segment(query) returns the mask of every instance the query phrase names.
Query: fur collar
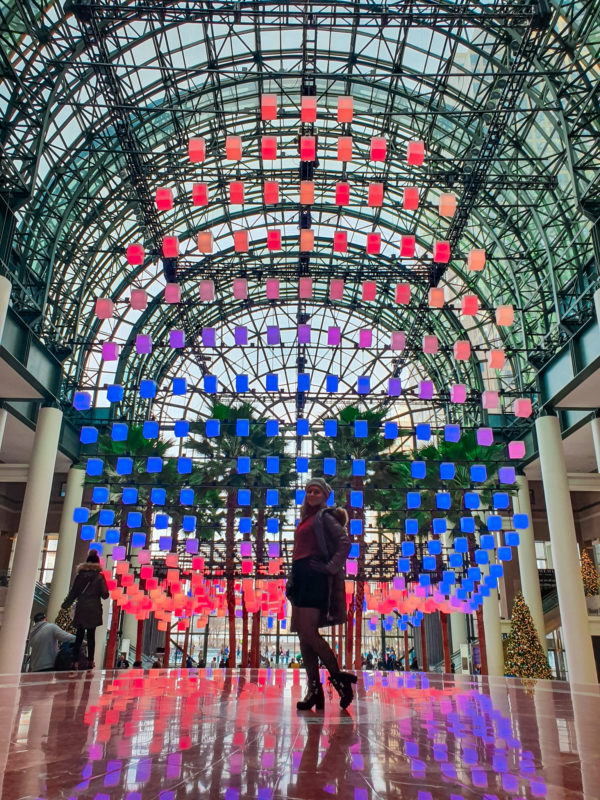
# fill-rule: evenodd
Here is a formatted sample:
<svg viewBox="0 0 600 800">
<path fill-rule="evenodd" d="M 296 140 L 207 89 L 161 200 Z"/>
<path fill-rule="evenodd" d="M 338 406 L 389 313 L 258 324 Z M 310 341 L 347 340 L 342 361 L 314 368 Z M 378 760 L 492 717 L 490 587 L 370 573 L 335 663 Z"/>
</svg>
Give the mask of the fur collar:
<svg viewBox="0 0 600 800">
<path fill-rule="evenodd" d="M 90 571 L 98 572 L 98 573 L 102 571 L 102 567 L 100 564 L 91 562 L 85 562 L 77 566 L 77 572 Z"/>
</svg>

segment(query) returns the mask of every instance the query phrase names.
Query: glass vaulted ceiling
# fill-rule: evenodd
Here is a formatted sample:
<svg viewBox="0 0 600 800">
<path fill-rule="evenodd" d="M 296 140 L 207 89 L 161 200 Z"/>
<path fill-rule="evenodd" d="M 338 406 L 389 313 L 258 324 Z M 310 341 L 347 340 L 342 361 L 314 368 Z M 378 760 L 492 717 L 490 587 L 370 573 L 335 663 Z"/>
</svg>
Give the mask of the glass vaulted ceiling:
<svg viewBox="0 0 600 800">
<path fill-rule="evenodd" d="M 441 391 L 459 380 L 476 390 L 498 387 L 519 393 L 531 388 L 535 364 L 549 356 L 563 336 L 561 300 L 591 270 L 593 202 L 598 183 L 600 128 L 598 121 L 598 2 L 553 4 L 548 24 L 534 25 L 529 4 L 427 3 L 407 7 L 400 3 L 111 3 L 45 4 L 21 0 L 1 12 L 3 75 L 0 97 L 3 187 L 17 213 L 17 303 L 38 317 L 38 330 L 49 345 L 71 352 L 65 362 L 67 396 L 77 385 L 97 392 L 96 403 L 104 403 L 102 388 L 113 380 L 136 386 L 141 378 L 155 376 L 165 388 L 175 374 L 195 383 L 208 371 L 229 387 L 236 372 L 248 373 L 260 388 L 267 372 L 280 371 L 285 391 L 277 399 L 257 390 L 256 407 L 295 417 L 298 350 L 291 346 L 299 313 L 308 314 L 315 331 L 332 323 L 342 328 L 342 345 L 333 355 L 318 332 L 303 353 L 314 379 L 305 413 L 320 419 L 332 404 L 320 387 L 333 359 L 350 395 L 356 375 L 370 374 L 376 392 L 390 373 L 402 377 L 406 394 L 390 403 L 394 413 L 417 420 L 448 411 L 422 407 L 416 397 L 416 382 L 429 376 Z M 318 97 L 318 160 L 314 173 L 317 201 L 310 211 L 316 251 L 304 262 L 298 254 L 299 106 L 303 91 Z M 178 234 L 182 248 L 177 270 L 185 303 L 176 307 L 159 302 L 166 275 L 158 251 L 162 234 Z M 430 252 L 435 239 L 455 238 L 452 261 L 440 280 L 448 301 L 443 311 L 423 312 L 432 275 Z M 153 407 L 166 420 L 179 418 L 184 410 L 204 411 L 206 397 L 192 393 L 185 410 L 164 390 Z M 454 191 L 466 211 L 458 221 L 438 217 L 437 200 L 441 191 Z M 414 137 L 426 140 L 427 163 L 417 171 L 405 164 L 406 142 Z M 281 113 L 275 122 L 261 122 L 258 103 L 262 93 L 277 94 Z M 268 165 L 259 158 L 259 138 L 264 133 L 277 134 L 280 158 Z M 346 278 L 345 300 L 333 308 L 323 304 L 329 277 Z M 188 137 L 204 136 L 208 157 L 201 169 L 187 160 Z M 514 303 L 517 322 L 509 329 L 496 328 L 492 309 L 503 303 Z M 508 366 L 492 376 L 485 365 L 485 349 L 505 346 Z M 211 307 L 196 302 L 199 277 L 213 278 L 219 302 Z M 368 143 L 379 134 L 389 139 L 386 164 L 368 163 Z M 489 259 L 484 273 L 468 273 L 465 256 L 472 247 L 485 247 Z M 173 210 L 157 214 L 152 204 L 155 189 L 169 185 L 176 195 Z M 465 292 L 478 294 L 483 311 L 466 324 L 458 311 Z M 338 135 L 354 136 L 356 159 L 347 165 L 335 160 Z M 224 159 L 225 135 L 241 135 L 245 153 L 239 165 Z M 208 182 L 211 201 L 207 208 L 193 208 L 189 193 L 194 179 Z M 410 214 L 402 210 L 402 188 L 409 182 L 421 187 L 420 209 Z M 287 348 L 265 349 L 260 334 L 276 318 Z M 118 312 L 112 321 L 97 321 L 93 307 L 97 296 L 114 298 Z M 354 96 L 354 119 L 350 126 L 336 123 L 337 96 Z M 149 256 L 141 267 L 128 267 L 124 255 L 128 243 L 143 241 Z M 353 202 L 343 210 L 333 204 L 333 186 L 343 178 L 353 187 Z M 387 195 L 382 209 L 366 206 L 367 183 L 383 180 Z M 452 359 L 452 342 L 467 335 L 474 347 L 471 361 L 458 364 Z M 227 185 L 234 178 L 246 181 L 246 205 L 229 207 Z M 280 181 L 281 203 L 266 207 L 262 200 L 262 181 L 271 178 Z M 315 280 L 315 299 L 298 305 L 297 278 L 304 272 Z M 404 309 L 393 304 L 393 291 L 398 280 L 411 282 L 414 300 Z M 397 259 L 399 234 L 417 234 L 416 259 Z M 202 258 L 194 243 L 199 230 L 212 229 L 216 254 Z M 128 308 L 130 288 L 146 288 L 152 300 L 144 313 Z M 264 299 L 264 279 L 270 275 L 282 278 L 282 296 L 276 305 Z M 233 301 L 230 282 L 235 275 L 249 277 L 250 301 Z M 150 356 L 138 356 L 131 346 L 137 333 L 148 333 L 158 345 Z M 404 355 L 387 350 L 390 330 L 405 329 L 409 345 Z M 189 348 L 173 352 L 165 346 L 171 328 L 185 328 Z M 330 241 L 336 228 L 349 230 L 349 254 L 333 254 Z M 428 357 L 419 352 L 423 333 L 439 335 L 442 353 Z M 101 362 L 101 343 L 109 339 L 122 343 L 119 362 Z M 266 251 L 266 229 L 280 227 L 285 241 L 279 254 Z M 250 254 L 233 253 L 233 231 L 251 230 Z M 375 346 L 367 353 L 355 347 L 357 329 L 374 328 Z M 364 255 L 366 233 L 382 232 L 382 256 Z M 377 278 L 378 302 L 360 302 L 360 282 Z M 202 348 L 200 329 L 215 326 L 221 351 Z M 232 330 L 248 324 L 251 347 L 234 347 Z"/>
</svg>

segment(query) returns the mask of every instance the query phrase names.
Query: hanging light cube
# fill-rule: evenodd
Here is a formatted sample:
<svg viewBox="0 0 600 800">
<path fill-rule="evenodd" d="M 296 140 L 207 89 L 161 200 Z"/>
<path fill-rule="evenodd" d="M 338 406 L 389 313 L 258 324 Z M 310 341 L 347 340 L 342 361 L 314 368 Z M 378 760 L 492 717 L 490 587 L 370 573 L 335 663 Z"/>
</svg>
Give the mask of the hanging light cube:
<svg viewBox="0 0 600 800">
<path fill-rule="evenodd" d="M 113 301 L 109 298 L 97 298 L 95 302 L 95 314 L 98 319 L 107 319 L 112 318 L 114 311 L 114 305 Z"/>
<path fill-rule="evenodd" d="M 263 94 L 261 97 L 261 120 L 268 121 L 275 120 L 277 117 L 277 96 L 273 94 Z"/>
<path fill-rule="evenodd" d="M 434 308 L 443 308 L 445 300 L 445 296 L 443 287 L 432 287 L 429 289 L 428 300 L 429 307 Z"/>
<path fill-rule="evenodd" d="M 265 181 L 263 189 L 264 193 L 263 195 L 265 204 L 268 205 L 277 204 L 279 201 L 279 183 L 275 181 Z"/>
<path fill-rule="evenodd" d="M 212 254 L 213 250 L 213 239 L 211 231 L 202 231 L 198 233 L 197 240 L 198 251 L 203 254 Z"/>
<path fill-rule="evenodd" d="M 130 299 L 130 305 L 132 309 L 137 310 L 145 310 L 147 306 L 147 294 L 145 290 L 141 289 L 132 289 Z"/>
<path fill-rule="evenodd" d="M 520 459 L 524 458 L 526 453 L 526 449 L 525 442 L 521 440 L 516 440 L 508 443 L 508 457 L 512 460 Z"/>
<path fill-rule="evenodd" d="M 339 327 L 333 326 L 328 327 L 328 346 L 339 346 L 341 341 L 341 332 Z"/>
<path fill-rule="evenodd" d="M 312 136 L 300 136 L 300 157 L 301 161 L 312 162 L 316 160 L 316 137 Z"/>
<path fill-rule="evenodd" d="M 170 348 L 175 349 L 185 348 L 185 331 L 178 329 L 172 329 L 169 334 L 169 344 Z"/>
<path fill-rule="evenodd" d="M 375 162 L 383 162 L 386 160 L 387 148 L 386 138 L 382 137 L 371 137 L 370 152 L 370 161 Z"/>
<path fill-rule="evenodd" d="M 271 161 L 277 159 L 277 139 L 273 136 L 263 136 L 261 139 L 261 155 L 264 161 Z"/>
<path fill-rule="evenodd" d="M 376 281 L 364 281 L 362 285 L 362 301 L 367 302 L 374 301 L 376 298 Z"/>
<path fill-rule="evenodd" d="M 369 185 L 368 192 L 368 207 L 380 207 L 383 205 L 384 187 L 384 183 L 374 183 Z"/>
<path fill-rule="evenodd" d="M 353 116 L 353 96 L 339 96 L 337 103 L 337 121 L 340 123 L 347 123 L 352 122 Z"/>
<path fill-rule="evenodd" d="M 163 239 L 162 246 L 163 256 L 166 258 L 177 258 L 179 254 L 179 241 L 177 237 L 173 236 L 164 236 Z"/>
<path fill-rule="evenodd" d="M 396 377 L 390 377 L 388 383 L 388 390 L 387 392 L 388 396 L 400 396 L 402 392 L 401 379 Z"/>
<path fill-rule="evenodd" d="M 493 445 L 493 432 L 492 428 L 487 427 L 477 428 L 476 437 L 477 443 L 479 446 L 488 447 Z"/>
<path fill-rule="evenodd" d="M 440 216 L 451 218 L 455 215 L 457 204 L 457 199 L 454 193 L 441 193 L 439 200 L 438 210 Z"/>
<path fill-rule="evenodd" d="M 336 184 L 335 191 L 335 205 L 346 205 L 349 203 L 350 189 L 350 185 L 346 182 L 340 182 Z"/>
<path fill-rule="evenodd" d="M 278 326 L 267 326 L 267 344 L 271 346 L 280 345 L 280 330 Z"/>
<path fill-rule="evenodd" d="M 231 181 L 229 184 L 229 201 L 230 205 L 244 205 L 244 181 Z"/>
<path fill-rule="evenodd" d="M 300 234 L 300 252 L 310 252 L 314 250 L 314 231 L 311 229 L 301 229 Z"/>
<path fill-rule="evenodd" d="M 132 266 L 138 266 L 143 264 L 145 254 L 143 245 L 138 243 L 128 245 L 127 249 L 126 254 L 128 264 Z"/>
<path fill-rule="evenodd" d="M 194 183 L 192 186 L 192 201 L 193 205 L 198 207 L 207 206 L 209 201 L 208 190 L 208 185 L 205 183 Z"/>
<path fill-rule="evenodd" d="M 313 292 L 313 282 L 312 278 L 308 277 L 299 277 L 299 299 L 308 299 L 312 298 Z"/>
<path fill-rule="evenodd" d="M 372 347 L 373 335 L 372 329 L 361 329 L 359 332 L 359 348 L 368 348 Z"/>
<path fill-rule="evenodd" d="M 226 159 L 232 161 L 240 161 L 242 156 L 242 141 L 240 136 L 227 136 L 225 146 Z"/>
<path fill-rule="evenodd" d="M 209 347 L 213 348 L 216 347 L 216 331 L 214 327 L 203 327 L 201 333 L 203 347 Z"/>
<path fill-rule="evenodd" d="M 348 248 L 347 231 L 334 231 L 333 246 L 334 252 L 338 252 L 343 253 L 347 252 Z"/>
<path fill-rule="evenodd" d="M 513 412 L 516 417 L 525 418 L 529 418 L 532 414 L 532 403 L 531 399 L 527 398 L 519 398 L 514 401 L 513 408 Z"/>
<path fill-rule="evenodd" d="M 156 190 L 155 199 L 156 208 L 160 211 L 169 210 L 173 207 L 173 194 L 171 189 L 167 187 L 161 187 Z"/>
<path fill-rule="evenodd" d="M 353 139 L 349 136 L 338 138 L 337 153 L 337 160 L 343 162 L 351 162 L 353 155 Z"/>
<path fill-rule="evenodd" d="M 455 443 L 460 441 L 461 436 L 461 432 L 460 425 L 454 424 L 449 424 L 444 427 L 444 437 L 445 441 Z"/>
<path fill-rule="evenodd" d="M 329 296 L 330 300 L 339 300 L 343 299 L 344 287 L 344 279 L 333 279 L 330 281 Z"/>
<path fill-rule="evenodd" d="M 180 284 L 176 283 L 167 283 L 165 287 L 164 298 L 165 302 L 171 304 L 181 303 L 181 288 Z"/>
<path fill-rule="evenodd" d="M 407 164 L 414 166 L 420 166 L 424 163 L 425 149 L 424 141 L 420 140 L 409 141 L 407 148 Z"/>
<path fill-rule="evenodd" d="M 406 283 L 400 283 L 396 285 L 395 294 L 395 302 L 398 304 L 406 305 L 410 303 L 411 293 L 411 289 L 410 284 Z"/>
<path fill-rule="evenodd" d="M 467 264 L 469 271 L 481 271 L 484 269 L 486 262 L 486 251 L 483 249 L 473 249 L 469 251 L 467 259 Z"/>
<path fill-rule="evenodd" d="M 393 331 L 391 334 L 390 348 L 395 351 L 403 351 L 406 346 L 406 335 L 404 331 Z"/>
<path fill-rule="evenodd" d="M 413 258 L 415 254 L 416 242 L 415 236 L 410 236 L 406 235 L 401 237 L 400 252 L 400 258 Z"/>
<path fill-rule="evenodd" d="M 381 250 L 381 234 L 373 232 L 367 234 L 366 241 L 366 252 L 372 255 L 379 254 Z"/>
<path fill-rule="evenodd" d="M 249 246 L 248 231 L 244 230 L 239 230 L 234 232 L 234 251 L 238 253 L 245 253 L 249 251 Z"/>
<path fill-rule="evenodd" d="M 267 299 L 272 300 L 279 299 L 280 295 L 280 283 L 278 278 L 266 278 L 266 295 Z"/>
<path fill-rule="evenodd" d="M 463 403 L 466 401 L 467 393 L 467 387 L 463 384 L 453 384 L 450 388 L 450 396 L 451 402 L 456 403 Z"/>
<path fill-rule="evenodd" d="M 501 305 L 497 307 L 495 314 L 496 324 L 502 327 L 510 327 L 514 322 L 514 307 L 511 305 Z"/>
<path fill-rule="evenodd" d="M 470 359 L 471 355 L 471 345 L 470 340 L 459 340 L 454 343 L 453 350 L 454 359 L 458 361 L 466 361 Z"/>
<path fill-rule="evenodd" d="M 210 302 L 214 301 L 215 297 L 215 293 L 214 282 L 213 280 L 204 279 L 199 281 L 198 287 L 199 289 L 199 297 L 201 301 L 206 302 Z"/>
<path fill-rule="evenodd" d="M 495 391 L 485 390 L 482 394 L 481 398 L 482 400 L 482 407 L 487 410 L 493 409 L 497 409 L 499 406 L 499 393 Z"/>
<path fill-rule="evenodd" d="M 278 229 L 271 229 L 267 231 L 267 249 L 271 251 L 277 251 L 281 250 L 281 231 Z"/>
<path fill-rule="evenodd" d="M 419 191 L 417 187 L 405 187 L 403 193 L 403 210 L 417 210 L 419 206 Z"/>
<path fill-rule="evenodd" d="M 188 144 L 188 152 L 189 160 L 193 163 L 202 163 L 205 159 L 205 142 L 203 138 L 194 137 L 189 139 Z"/>
<path fill-rule="evenodd" d="M 503 369 L 505 365 L 506 361 L 505 352 L 503 349 L 493 349 L 487 352 L 487 362 L 490 369 Z"/>
<path fill-rule="evenodd" d="M 307 95 L 301 97 L 301 121 L 307 123 L 315 123 L 317 116 L 317 96 L 305 96 Z"/>
<path fill-rule="evenodd" d="M 479 301 L 477 295 L 467 294 L 462 297 L 461 306 L 461 311 L 464 316 L 473 316 L 477 314 L 479 310 Z"/>
<path fill-rule="evenodd" d="M 298 327 L 298 342 L 301 344 L 306 344 L 310 343 L 311 339 L 311 329 L 310 325 L 300 324 Z"/>
<path fill-rule="evenodd" d="M 303 205 L 309 205 L 314 204 L 315 200 L 314 199 L 315 195 L 314 190 L 314 181 L 300 181 L 300 203 Z"/>
<path fill-rule="evenodd" d="M 433 256 L 433 261 L 436 263 L 449 263 L 450 259 L 450 243 L 447 241 L 438 241 L 434 243 Z"/>
<path fill-rule="evenodd" d="M 136 335 L 135 347 L 138 354 L 150 354 L 152 351 L 152 340 L 151 335 L 143 334 Z"/>
<path fill-rule="evenodd" d="M 419 382 L 419 399 L 426 400 L 430 400 L 433 398 L 434 390 L 434 385 L 432 381 L 424 380 Z"/>
</svg>

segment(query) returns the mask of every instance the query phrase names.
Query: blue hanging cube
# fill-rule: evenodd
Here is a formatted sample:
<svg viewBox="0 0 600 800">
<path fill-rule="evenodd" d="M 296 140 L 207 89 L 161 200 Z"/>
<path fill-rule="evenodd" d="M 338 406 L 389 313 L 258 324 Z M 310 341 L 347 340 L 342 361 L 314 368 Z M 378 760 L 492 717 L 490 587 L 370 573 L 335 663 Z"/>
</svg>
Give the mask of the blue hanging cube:
<svg viewBox="0 0 600 800">
<path fill-rule="evenodd" d="M 498 560 L 503 561 L 512 561 L 512 548 L 508 546 L 502 546 L 497 549 Z"/>
<path fill-rule="evenodd" d="M 454 548 L 457 553 L 468 553 L 468 541 L 466 537 L 456 537 L 454 540 Z"/>
<path fill-rule="evenodd" d="M 108 502 L 109 496 L 109 491 L 108 487 L 100 486 L 95 486 L 92 491 L 92 502 L 95 504 L 102 504 Z"/>
<path fill-rule="evenodd" d="M 507 509 L 509 506 L 509 495 L 504 492 L 498 492 L 493 494 L 493 505 L 495 509 Z"/>
<path fill-rule="evenodd" d="M 489 531 L 498 531 L 502 530 L 502 517 L 499 515 L 488 515 L 486 519 L 486 526 Z"/>
<path fill-rule="evenodd" d="M 244 374 L 240 374 L 235 376 L 235 389 L 236 393 L 247 393 L 249 390 L 249 385 L 248 376 Z"/>
<path fill-rule="evenodd" d="M 266 374 L 266 392 L 277 392 L 279 389 L 278 374 Z"/>
<path fill-rule="evenodd" d="M 154 474 L 162 472 L 163 466 L 163 458 L 155 456 L 151 456 L 147 458 L 146 467 L 146 472 L 149 474 Z"/>
<path fill-rule="evenodd" d="M 351 546 L 348 556 L 350 558 L 358 558 L 360 553 L 360 548 L 358 543 L 353 543 Z"/>
<path fill-rule="evenodd" d="M 131 544 L 132 548 L 144 548 L 146 543 L 146 534 L 143 532 L 133 532 L 131 536 Z"/>
<path fill-rule="evenodd" d="M 508 531 L 504 533 L 505 544 L 508 546 L 515 547 L 520 544 L 520 536 L 518 532 L 514 531 Z"/>
<path fill-rule="evenodd" d="M 151 399 L 156 396 L 157 386 L 155 381 L 147 379 L 143 379 L 140 383 L 139 393 L 141 398 L 146 399 Z"/>
<path fill-rule="evenodd" d="M 368 394 L 370 391 L 370 378 L 366 376 L 360 376 L 357 380 L 357 394 Z"/>
<path fill-rule="evenodd" d="M 304 500 L 306 492 L 302 489 L 296 489 L 295 492 L 295 503 L 297 506 L 301 506 Z"/>
<path fill-rule="evenodd" d="M 399 558 L 397 564 L 397 571 L 401 573 L 408 573 L 410 570 L 410 558 Z"/>
<path fill-rule="evenodd" d="M 484 587 L 490 590 L 498 588 L 498 580 L 490 575 L 485 575 L 483 583 L 484 583 Z"/>
<path fill-rule="evenodd" d="M 220 421 L 216 419 L 207 419 L 205 425 L 205 433 L 208 438 L 214 437 L 218 437 L 220 434 Z"/>
<path fill-rule="evenodd" d="M 266 472 L 269 474 L 278 474 L 280 471 L 280 461 L 279 456 L 270 456 L 266 458 Z"/>
<path fill-rule="evenodd" d="M 249 474 L 250 470 L 250 458 L 245 456 L 237 457 L 237 474 Z"/>
<path fill-rule="evenodd" d="M 426 476 L 426 463 L 422 461 L 412 461 L 411 464 L 411 477 L 416 480 L 423 480 Z"/>
<path fill-rule="evenodd" d="M 476 564 L 481 565 L 485 565 L 489 563 L 489 553 L 485 550 L 477 549 L 474 554 Z"/>
<path fill-rule="evenodd" d="M 307 373 L 298 373 L 298 380 L 297 385 L 298 391 L 302 392 L 306 392 L 310 391 L 310 375 Z"/>
<path fill-rule="evenodd" d="M 432 571 L 436 569 L 436 560 L 435 556 L 427 555 L 423 557 L 423 568 L 427 571 Z"/>
<path fill-rule="evenodd" d="M 450 570 L 443 571 L 443 580 L 445 584 L 450 586 L 455 584 L 456 580 L 456 576 L 454 571 Z"/>
<path fill-rule="evenodd" d="M 528 514 L 518 513 L 520 514 L 514 514 L 513 519 L 513 527 L 518 530 L 526 530 L 529 525 L 529 518 Z"/>
<path fill-rule="evenodd" d="M 386 422 L 384 426 L 384 438 L 388 440 L 392 440 L 397 438 L 399 430 L 397 422 Z"/>
<path fill-rule="evenodd" d="M 92 444 L 98 442 L 98 431 L 96 427 L 90 426 L 82 426 L 80 433 L 80 442 L 83 444 Z"/>
<path fill-rule="evenodd" d="M 124 391 L 122 385 L 109 385 L 107 388 L 107 400 L 111 403 L 117 403 L 122 401 L 124 395 Z"/>
<path fill-rule="evenodd" d="M 168 515 L 164 514 L 155 514 L 155 521 L 154 525 L 156 529 L 161 530 L 166 530 L 169 525 L 169 519 Z"/>
<path fill-rule="evenodd" d="M 166 501 L 166 489 L 158 487 L 153 487 L 151 490 L 151 502 L 155 505 L 164 505 Z"/>
<path fill-rule="evenodd" d="M 495 548 L 495 540 L 493 535 L 489 534 L 482 534 L 480 537 L 480 547 L 486 550 L 490 550 Z"/>
<path fill-rule="evenodd" d="M 359 519 L 350 519 L 350 534 L 354 536 L 362 535 L 363 531 L 363 521 Z"/>
<path fill-rule="evenodd" d="M 142 523 L 142 516 L 141 512 L 137 511 L 130 511 L 127 515 L 127 520 L 126 520 L 128 528 L 134 528 L 141 527 Z"/>
<path fill-rule="evenodd" d="M 274 437 L 279 435 L 279 421 L 275 419 L 269 419 L 266 423 L 266 437 Z"/>
<path fill-rule="evenodd" d="M 437 492 L 436 495 L 436 508 L 446 510 L 451 508 L 451 496 L 449 492 Z"/>
<path fill-rule="evenodd" d="M 102 475 L 104 464 L 103 459 L 97 458 L 88 458 L 86 464 L 86 474 L 91 477 L 96 477 Z"/>
<path fill-rule="evenodd" d="M 252 519 L 249 517 L 240 517 L 238 523 L 238 528 L 240 533 L 245 534 L 250 533 L 252 528 Z"/>
<path fill-rule="evenodd" d="M 514 467 L 500 467 L 498 471 L 498 479 L 501 484 L 513 485 L 516 481 L 516 471 Z"/>
<path fill-rule="evenodd" d="M 112 525 L 114 522 L 115 514 L 114 510 L 108 509 L 102 509 L 99 514 L 98 519 L 98 525 L 104 527 Z"/>
<path fill-rule="evenodd" d="M 440 475 L 440 480 L 450 480 L 454 479 L 455 475 L 455 464 L 451 462 L 442 462 L 439 467 Z"/>
<path fill-rule="evenodd" d="M 428 574 L 424 574 L 420 573 L 419 576 L 419 584 L 422 586 L 427 587 L 431 585 L 431 576 Z M 420 619 L 417 625 L 417 627 L 420 626 Z"/>
<path fill-rule="evenodd" d="M 417 535 L 419 530 L 419 525 L 418 520 L 414 519 L 407 518 L 405 521 L 405 535 Z"/>
<path fill-rule="evenodd" d="M 463 564 L 463 557 L 461 553 L 450 553 L 448 559 L 450 567 L 455 568 L 461 568 Z"/>
<path fill-rule="evenodd" d="M 504 570 L 502 564 L 490 564 L 489 570 L 490 576 L 491 576 L 497 579 L 502 578 L 504 574 Z"/>
<path fill-rule="evenodd" d="M 279 505 L 279 491 L 274 489 L 267 489 L 266 494 L 266 505 L 270 507 Z"/>
<path fill-rule="evenodd" d="M 124 423 L 113 423 L 111 430 L 111 437 L 113 441 L 126 441 L 128 436 L 128 425 Z"/>
<path fill-rule="evenodd" d="M 245 437 L 249 436 L 250 423 L 249 419 L 237 419 L 235 432 L 237 437 Z"/>
<path fill-rule="evenodd" d="M 335 458 L 323 458 L 323 469 L 324 475 L 331 476 L 336 475 L 336 463 L 337 463 Z"/>
<path fill-rule="evenodd" d="M 148 440 L 156 438 L 159 436 L 159 426 L 158 422 L 152 420 L 148 420 L 143 423 L 142 430 L 142 434 L 144 438 Z"/>
<path fill-rule="evenodd" d="M 249 506 L 251 502 L 251 494 L 250 490 L 246 489 L 239 489 L 237 495 L 237 502 L 238 506 Z"/>
<path fill-rule="evenodd" d="M 421 507 L 421 496 L 420 492 L 407 492 L 406 498 L 407 500 L 407 509 L 415 509 Z"/>
<path fill-rule="evenodd" d="M 339 383 L 339 379 L 337 375 L 328 374 L 326 377 L 326 391 L 329 393 L 335 393 L 338 391 Z"/>
<path fill-rule="evenodd" d="M 472 465 L 470 468 L 470 476 L 472 481 L 478 483 L 485 482 L 487 479 L 487 469 L 485 465 Z"/>
<path fill-rule="evenodd" d="M 89 520 L 90 510 L 84 507 L 76 507 L 73 512 L 73 521 L 76 523 L 85 523 Z"/>
<path fill-rule="evenodd" d="M 177 396 L 181 396 L 187 394 L 187 383 L 185 378 L 175 377 L 172 381 L 172 394 Z"/>
<path fill-rule="evenodd" d="M 172 536 L 159 536 L 159 549 L 164 552 L 165 551 L 170 551 L 172 544 Z"/>
<path fill-rule="evenodd" d="M 192 471 L 192 459 L 188 457 L 179 457 L 177 460 L 177 470 L 178 474 L 190 474 Z"/>
<path fill-rule="evenodd" d="M 363 491 L 350 491 L 350 504 L 352 508 L 363 508 Z"/>
<path fill-rule="evenodd" d="M 324 420 L 324 433 L 326 437 L 336 437 L 337 435 L 338 425 L 337 420 L 332 419 Z"/>
<path fill-rule="evenodd" d="M 205 375 L 203 381 L 204 391 L 209 394 L 213 394 L 217 393 L 217 377 L 213 375 Z"/>
<path fill-rule="evenodd" d="M 73 396 L 73 407 L 77 410 L 83 411 L 91 409 L 91 394 L 87 392 L 75 392 Z"/>
<path fill-rule="evenodd" d="M 462 533 L 475 533 L 475 519 L 472 517 L 460 517 L 460 529 Z"/>
<path fill-rule="evenodd" d="M 456 590 L 456 595 L 459 599 L 463 600 L 467 600 L 468 594 L 467 590 L 461 587 Z"/>
<path fill-rule="evenodd" d="M 309 423 L 308 419 L 298 419 L 296 423 L 296 436 L 309 436 Z"/>
<path fill-rule="evenodd" d="M 296 457 L 296 472 L 300 474 L 307 473 L 308 471 L 308 458 L 304 457 Z"/>
<path fill-rule="evenodd" d="M 137 503 L 138 497 L 138 492 L 137 488 L 133 487 L 124 487 L 122 491 L 122 503 L 125 505 L 132 505 Z"/>
<path fill-rule="evenodd" d="M 433 533 L 436 535 L 441 535 L 447 532 L 447 520 L 444 518 L 434 518 L 432 522 L 433 526 Z"/>
<path fill-rule="evenodd" d="M 190 506 L 194 504 L 195 498 L 195 494 L 193 489 L 189 488 L 182 488 L 180 491 L 179 500 L 180 504 L 186 506 Z"/>
<path fill-rule="evenodd" d="M 106 532 L 105 539 L 106 544 L 118 544 L 120 540 L 120 530 L 113 528 L 109 528 Z"/>
<path fill-rule="evenodd" d="M 267 524 L 266 528 L 268 533 L 273 534 L 277 534 L 279 531 L 279 520 L 276 518 L 267 518 Z"/>
<path fill-rule="evenodd" d="M 442 550 L 441 542 L 438 540 L 429 540 L 427 545 L 428 551 L 430 555 L 440 555 Z"/>
<path fill-rule="evenodd" d="M 182 527 L 185 532 L 192 532 L 196 530 L 197 520 L 196 516 L 190 515 L 184 515 L 182 522 Z"/>
<path fill-rule="evenodd" d="M 414 541 L 406 541 L 402 543 L 401 547 L 402 557 L 408 557 L 415 555 L 415 545 Z"/>
<path fill-rule="evenodd" d="M 474 492 L 466 492 L 464 496 L 464 507 L 471 510 L 478 509 L 480 505 L 480 499 L 478 494 Z"/>
<path fill-rule="evenodd" d="M 455 443 L 459 441 L 461 435 L 460 426 L 452 424 L 444 426 L 444 437 L 445 441 Z"/>
<path fill-rule="evenodd" d="M 184 438 L 188 436 L 189 432 L 189 422 L 185 420 L 177 420 L 174 425 L 174 433 L 175 437 L 180 438 Z"/>
<path fill-rule="evenodd" d="M 467 574 L 469 579 L 475 582 L 481 581 L 481 571 L 479 567 L 468 567 Z"/>
<path fill-rule="evenodd" d="M 352 464 L 352 475 L 355 476 L 364 477 L 366 474 L 366 463 L 365 459 L 353 459 Z"/>
<path fill-rule="evenodd" d="M 471 579 L 467 578 L 462 580 L 461 584 L 461 588 L 466 591 L 469 592 L 473 592 L 475 587 L 474 586 L 474 581 Z"/>
<path fill-rule="evenodd" d="M 354 438 L 366 438 L 368 435 L 368 425 L 367 421 L 363 420 L 356 420 L 354 424 Z"/>
<path fill-rule="evenodd" d="M 429 441 L 431 437 L 431 425 L 427 423 L 421 423 L 416 426 L 415 431 L 417 440 L 422 441 Z"/>
</svg>

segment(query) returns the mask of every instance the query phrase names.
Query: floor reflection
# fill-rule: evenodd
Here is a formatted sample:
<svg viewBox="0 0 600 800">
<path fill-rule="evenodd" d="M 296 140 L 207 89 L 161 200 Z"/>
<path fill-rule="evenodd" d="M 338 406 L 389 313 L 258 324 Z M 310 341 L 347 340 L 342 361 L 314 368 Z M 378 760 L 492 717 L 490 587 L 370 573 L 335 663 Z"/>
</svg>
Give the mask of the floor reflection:
<svg viewBox="0 0 600 800">
<path fill-rule="evenodd" d="M 2 798 L 42 800 L 126 800 L 202 798 L 292 800 L 404 798 L 408 800 L 486 800 L 597 797 L 600 777 L 596 743 L 600 726 L 600 696 L 595 686 L 573 695 L 566 684 L 544 682 L 522 685 L 520 681 L 474 679 L 433 675 L 364 673 L 360 676 L 356 701 L 346 713 L 339 709 L 336 697 L 328 698 L 324 712 L 296 712 L 295 703 L 303 693 L 298 671 L 153 670 L 90 675 L 25 675 L 13 685 L 0 679 L 0 768 L 5 763 Z"/>
</svg>

